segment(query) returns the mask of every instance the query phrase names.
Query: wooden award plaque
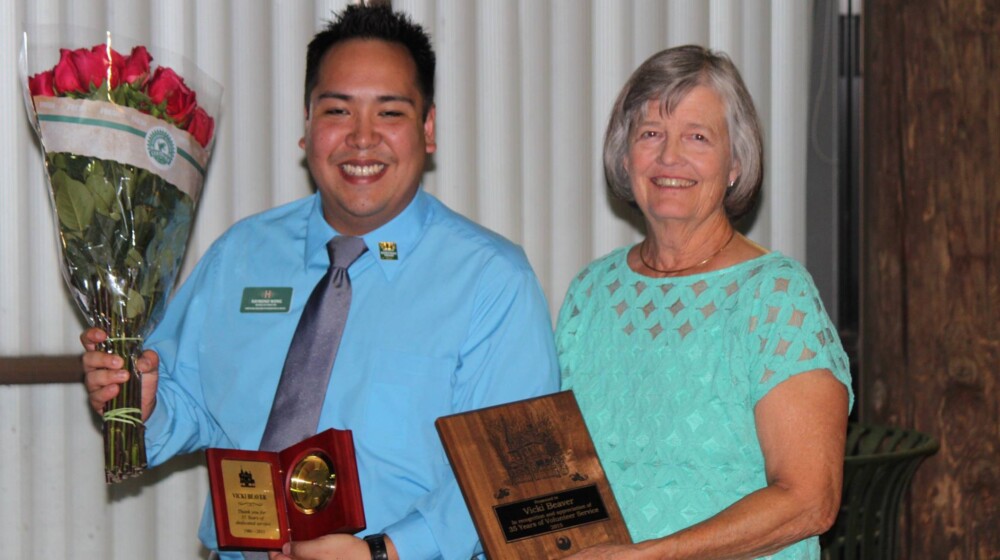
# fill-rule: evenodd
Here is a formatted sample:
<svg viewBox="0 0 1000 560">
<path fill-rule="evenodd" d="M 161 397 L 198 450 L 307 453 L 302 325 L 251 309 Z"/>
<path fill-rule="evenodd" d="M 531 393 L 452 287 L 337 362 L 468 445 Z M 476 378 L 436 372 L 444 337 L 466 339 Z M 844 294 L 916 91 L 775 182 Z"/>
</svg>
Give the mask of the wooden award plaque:
<svg viewBox="0 0 1000 560">
<path fill-rule="evenodd" d="M 219 548 L 223 550 L 278 550 L 289 540 L 308 540 L 332 533 L 355 533 L 365 528 L 366 524 L 351 431 L 328 429 L 280 452 L 272 452 L 211 448 L 206 451 L 214 516 Z"/>
<path fill-rule="evenodd" d="M 572 391 L 565 391 L 545 396 L 438 418 L 436 426 L 479 535 L 488 560 L 560 559 L 597 544 L 626 544 L 632 542 Z"/>
</svg>

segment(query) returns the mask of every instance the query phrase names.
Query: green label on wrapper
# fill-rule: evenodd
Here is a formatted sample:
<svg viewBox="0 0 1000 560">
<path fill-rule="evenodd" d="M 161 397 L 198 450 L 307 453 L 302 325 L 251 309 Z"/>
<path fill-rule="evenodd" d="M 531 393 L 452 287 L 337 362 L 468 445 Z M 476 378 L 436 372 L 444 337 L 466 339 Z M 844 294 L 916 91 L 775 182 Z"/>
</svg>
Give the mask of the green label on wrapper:
<svg viewBox="0 0 1000 560">
<path fill-rule="evenodd" d="M 163 127 L 154 127 L 148 131 L 145 137 L 147 155 L 148 155 L 155 166 L 166 169 L 172 165 L 177 152 L 177 147 L 170 133 Z"/>
<path fill-rule="evenodd" d="M 292 295 L 292 288 L 288 287 L 246 287 L 243 292 L 241 306 L 241 313 L 283 313 L 289 311 Z"/>
</svg>

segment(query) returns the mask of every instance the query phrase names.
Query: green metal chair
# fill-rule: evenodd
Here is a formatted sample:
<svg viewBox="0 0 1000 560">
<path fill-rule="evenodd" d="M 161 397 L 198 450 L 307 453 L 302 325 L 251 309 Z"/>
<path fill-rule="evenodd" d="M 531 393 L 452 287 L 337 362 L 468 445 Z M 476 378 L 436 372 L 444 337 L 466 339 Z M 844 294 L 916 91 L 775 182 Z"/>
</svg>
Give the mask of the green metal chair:
<svg viewBox="0 0 1000 560">
<path fill-rule="evenodd" d="M 923 460 L 937 452 L 940 444 L 931 436 L 915 431 L 883 426 L 851 423 L 847 434 L 842 502 L 837 521 L 831 529 L 820 537 L 823 560 L 894 560 L 898 554 L 897 530 L 899 522 L 899 507 L 916 470 Z"/>
</svg>

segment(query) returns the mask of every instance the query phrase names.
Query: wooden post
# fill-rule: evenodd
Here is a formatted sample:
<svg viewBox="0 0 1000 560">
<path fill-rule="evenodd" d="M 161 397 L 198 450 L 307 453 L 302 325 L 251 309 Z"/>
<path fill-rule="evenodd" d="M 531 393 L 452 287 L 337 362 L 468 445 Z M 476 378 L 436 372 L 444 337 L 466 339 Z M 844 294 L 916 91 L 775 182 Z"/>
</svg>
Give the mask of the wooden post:
<svg viewBox="0 0 1000 560">
<path fill-rule="evenodd" d="M 73 383 L 82 383 L 83 372 L 80 354 L 75 355 L 51 356 L 26 356 L 10 358 L 0 357 L 0 385 L 11 384 Z"/>
<path fill-rule="evenodd" d="M 1000 379 L 1000 0 L 871 0 L 864 5 L 863 188 L 861 207 L 860 413 L 862 421 L 886 423 L 930 433 L 941 442 L 941 451 L 921 466 L 911 488 L 901 536 L 902 558 L 1000 558 Z"/>
</svg>

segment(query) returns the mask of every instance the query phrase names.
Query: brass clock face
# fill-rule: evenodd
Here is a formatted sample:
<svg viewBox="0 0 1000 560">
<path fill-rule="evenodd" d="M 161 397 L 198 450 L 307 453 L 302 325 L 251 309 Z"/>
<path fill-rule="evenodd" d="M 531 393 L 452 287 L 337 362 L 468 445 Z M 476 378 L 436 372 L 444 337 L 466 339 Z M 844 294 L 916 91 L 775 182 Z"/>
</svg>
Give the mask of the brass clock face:
<svg viewBox="0 0 1000 560">
<path fill-rule="evenodd" d="M 292 469 L 289 484 L 291 499 L 298 510 L 306 514 L 312 514 L 325 508 L 331 500 L 336 490 L 336 472 L 330 460 L 323 453 L 315 452 L 304 456 Z"/>
</svg>

